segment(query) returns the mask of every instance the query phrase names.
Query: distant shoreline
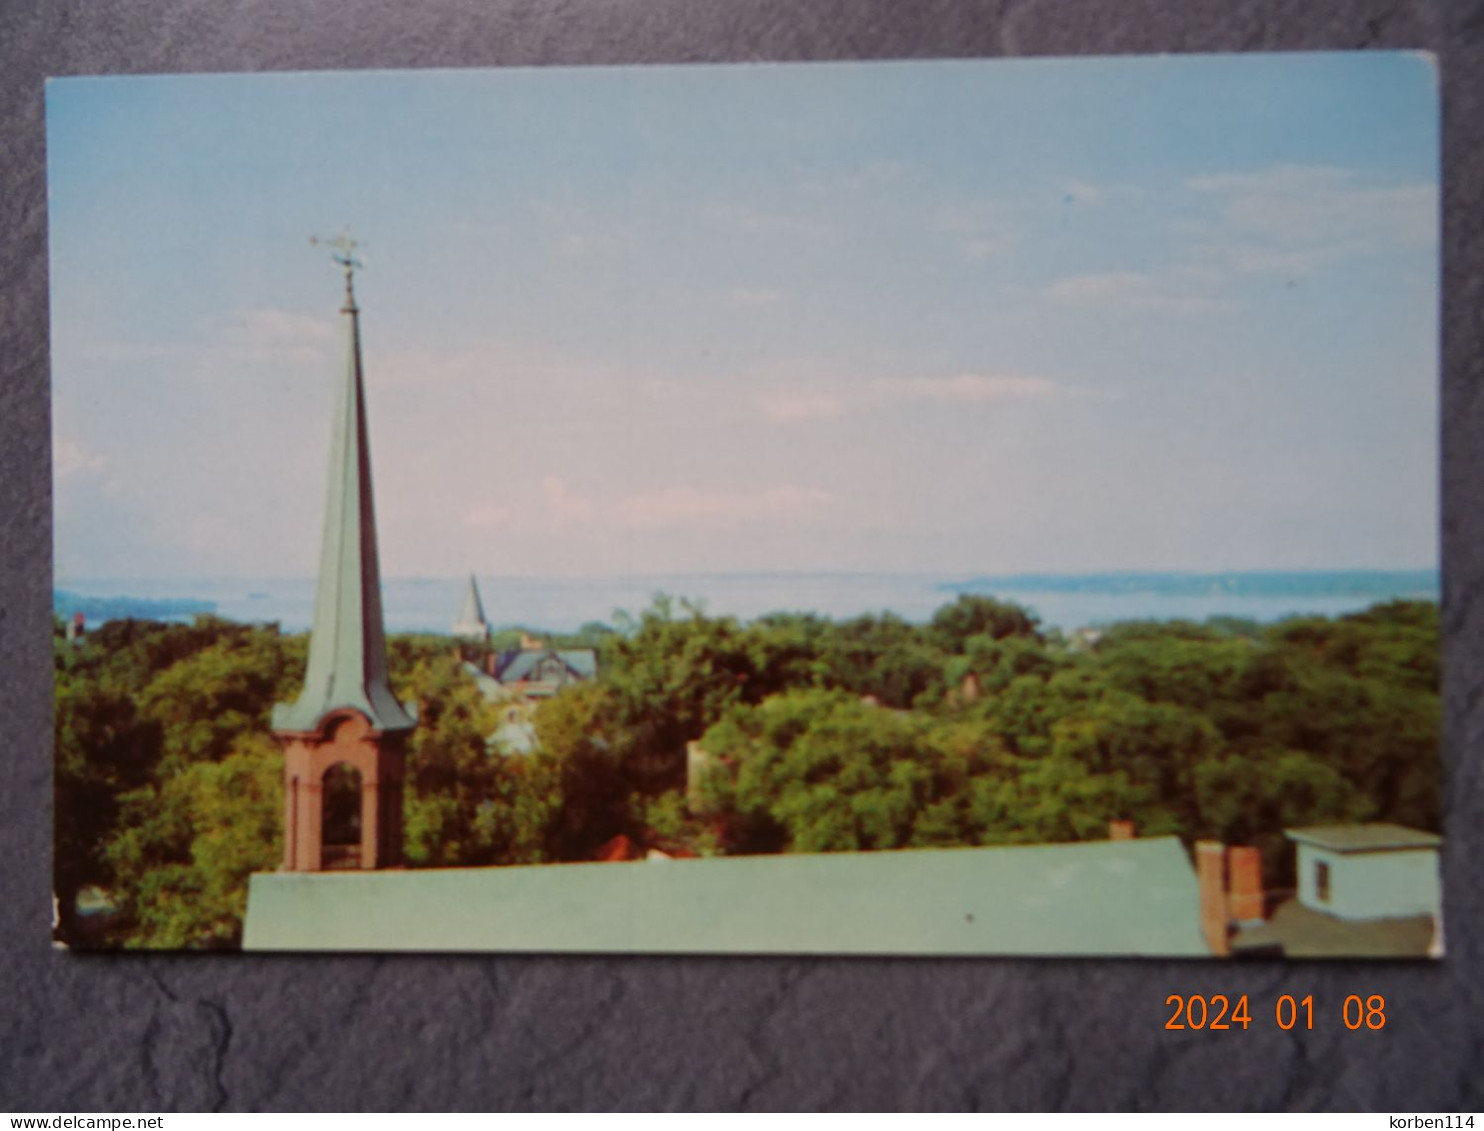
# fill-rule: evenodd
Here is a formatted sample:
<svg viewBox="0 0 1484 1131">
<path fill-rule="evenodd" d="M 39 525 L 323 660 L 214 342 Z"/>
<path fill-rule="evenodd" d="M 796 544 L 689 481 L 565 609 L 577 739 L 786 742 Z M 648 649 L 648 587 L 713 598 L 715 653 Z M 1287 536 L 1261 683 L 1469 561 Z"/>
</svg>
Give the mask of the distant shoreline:
<svg viewBox="0 0 1484 1131">
<path fill-rule="evenodd" d="M 1375 595 L 1383 599 L 1399 593 L 1435 598 L 1440 592 L 1438 570 L 1353 570 L 1297 571 L 1274 570 L 1201 573 L 1172 571 L 1112 571 L 1081 574 L 1031 573 L 988 575 L 940 585 L 942 591 L 955 593 L 1008 592 L 1071 592 L 1111 594 L 1154 593 L 1170 596 L 1198 596 L 1220 594 L 1235 596 L 1364 596 Z"/>
<path fill-rule="evenodd" d="M 697 601 L 709 614 L 749 620 L 772 613 L 811 613 L 837 620 L 886 611 L 912 622 L 923 622 L 961 593 L 996 596 L 1032 609 L 1046 628 L 1072 629 L 1127 620 L 1203 620 L 1216 615 L 1268 622 L 1292 615 L 1339 615 L 1390 599 L 1439 599 L 1438 570 L 1336 570 L 1332 571 L 1122 572 L 980 576 L 879 573 L 674 574 L 607 578 L 479 577 L 490 622 L 548 632 L 571 632 L 590 622 L 612 623 L 620 609 L 633 616 L 649 608 L 656 593 Z M 312 579 L 233 578 L 172 580 L 71 579 L 54 593 L 54 610 L 66 619 L 80 610 L 89 624 L 127 617 L 181 621 L 205 612 L 243 623 L 277 623 L 287 632 L 303 631 L 312 621 L 315 585 Z M 468 576 L 444 578 L 389 578 L 383 582 L 383 601 L 388 631 L 447 633 L 456 618 Z"/>
</svg>

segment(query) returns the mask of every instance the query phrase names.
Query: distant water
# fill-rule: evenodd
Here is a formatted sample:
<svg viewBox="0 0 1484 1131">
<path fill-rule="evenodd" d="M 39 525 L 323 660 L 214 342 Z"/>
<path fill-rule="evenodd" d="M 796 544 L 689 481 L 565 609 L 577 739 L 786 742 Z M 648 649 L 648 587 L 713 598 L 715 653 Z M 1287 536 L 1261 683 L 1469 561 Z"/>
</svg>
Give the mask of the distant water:
<svg viewBox="0 0 1484 1131">
<path fill-rule="evenodd" d="M 648 608 L 655 593 L 700 600 L 708 613 L 749 619 L 777 611 L 812 612 L 837 619 L 887 610 L 919 623 L 962 591 L 991 594 L 1035 610 L 1046 627 L 1073 628 L 1132 619 L 1204 619 L 1216 615 L 1270 621 L 1297 614 L 1339 615 L 1394 598 L 1438 599 L 1439 586 L 1436 570 L 1284 573 L 1015 575 L 1001 578 L 914 574 L 686 574 L 598 578 L 480 577 L 479 582 L 487 617 L 495 626 L 516 625 L 551 631 L 573 631 L 588 621 L 613 622 L 615 609 L 637 614 Z M 57 589 L 93 600 L 124 597 L 147 601 L 194 600 L 211 603 L 219 616 L 243 622 L 277 622 L 286 632 L 308 629 L 312 619 L 315 583 L 309 579 L 211 579 L 160 581 L 68 578 L 57 581 Z M 388 630 L 446 632 L 459 613 L 466 579 L 458 578 L 385 580 L 382 599 Z M 158 619 L 190 620 L 179 613 Z M 57 612 L 71 613 L 62 598 Z"/>
</svg>

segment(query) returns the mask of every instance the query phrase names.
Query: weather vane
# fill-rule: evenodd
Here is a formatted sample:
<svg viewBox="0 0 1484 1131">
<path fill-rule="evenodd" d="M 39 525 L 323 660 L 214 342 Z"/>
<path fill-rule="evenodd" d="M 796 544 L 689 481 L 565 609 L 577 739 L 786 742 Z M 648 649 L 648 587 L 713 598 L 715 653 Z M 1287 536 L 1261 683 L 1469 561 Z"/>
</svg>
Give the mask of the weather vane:
<svg viewBox="0 0 1484 1131">
<path fill-rule="evenodd" d="M 356 269 L 365 266 L 355 252 L 366 245 L 351 236 L 347 226 L 340 235 L 327 239 L 312 236 L 309 241 L 312 246 L 324 246 L 331 249 L 331 259 L 344 268 L 346 282 L 346 309 L 354 309 L 353 274 Z"/>
</svg>

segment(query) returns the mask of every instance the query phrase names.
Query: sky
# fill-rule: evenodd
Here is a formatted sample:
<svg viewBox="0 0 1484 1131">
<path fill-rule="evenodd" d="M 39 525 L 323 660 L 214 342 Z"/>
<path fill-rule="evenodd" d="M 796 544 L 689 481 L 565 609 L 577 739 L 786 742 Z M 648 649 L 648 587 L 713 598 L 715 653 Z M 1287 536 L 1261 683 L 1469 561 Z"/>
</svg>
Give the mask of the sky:
<svg viewBox="0 0 1484 1131">
<path fill-rule="evenodd" d="M 47 95 L 57 577 L 310 577 L 316 569 L 332 404 L 342 359 L 340 270 L 309 239 L 350 229 L 366 246 L 357 283 L 384 576 L 830 571 L 966 573 L 1434 567 L 1438 548 L 1438 100 L 1435 62 L 1421 54 L 1349 54 L 51 79 Z"/>
</svg>

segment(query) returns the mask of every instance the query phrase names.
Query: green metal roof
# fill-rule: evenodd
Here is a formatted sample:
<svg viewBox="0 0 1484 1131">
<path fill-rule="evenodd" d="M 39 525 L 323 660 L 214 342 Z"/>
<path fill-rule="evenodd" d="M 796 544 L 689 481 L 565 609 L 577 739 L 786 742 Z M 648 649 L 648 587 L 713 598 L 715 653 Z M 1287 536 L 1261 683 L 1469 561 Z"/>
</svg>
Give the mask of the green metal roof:
<svg viewBox="0 0 1484 1131">
<path fill-rule="evenodd" d="M 330 712 L 350 707 L 364 714 L 377 731 L 399 731 L 414 728 L 415 719 L 393 695 L 388 677 L 357 307 L 350 291 L 347 271 L 347 299 L 343 310 L 346 346 L 346 370 L 333 423 L 322 551 L 310 650 L 304 689 L 296 703 L 274 707 L 273 729 L 285 732 L 313 732 Z"/>
<path fill-rule="evenodd" d="M 541 649 L 510 650 L 500 654 L 497 663 L 497 678 L 503 685 L 531 679 L 536 669 L 545 658 L 552 657 L 559 661 L 571 678 L 580 680 L 594 678 L 597 673 L 597 652 L 593 649 Z"/>
<path fill-rule="evenodd" d="M 1437 848 L 1441 843 L 1441 837 L 1435 834 L 1390 823 L 1367 823 L 1346 825 L 1318 826 L 1285 830 L 1285 835 L 1294 841 L 1341 853 L 1352 853 Z"/>
<path fill-rule="evenodd" d="M 251 876 L 244 945 L 249 950 L 1078 955 L 1208 956 L 1198 928 L 1198 888 L 1187 855 L 1175 837 L 1073 844 L 427 870 L 260 874 Z"/>
</svg>

